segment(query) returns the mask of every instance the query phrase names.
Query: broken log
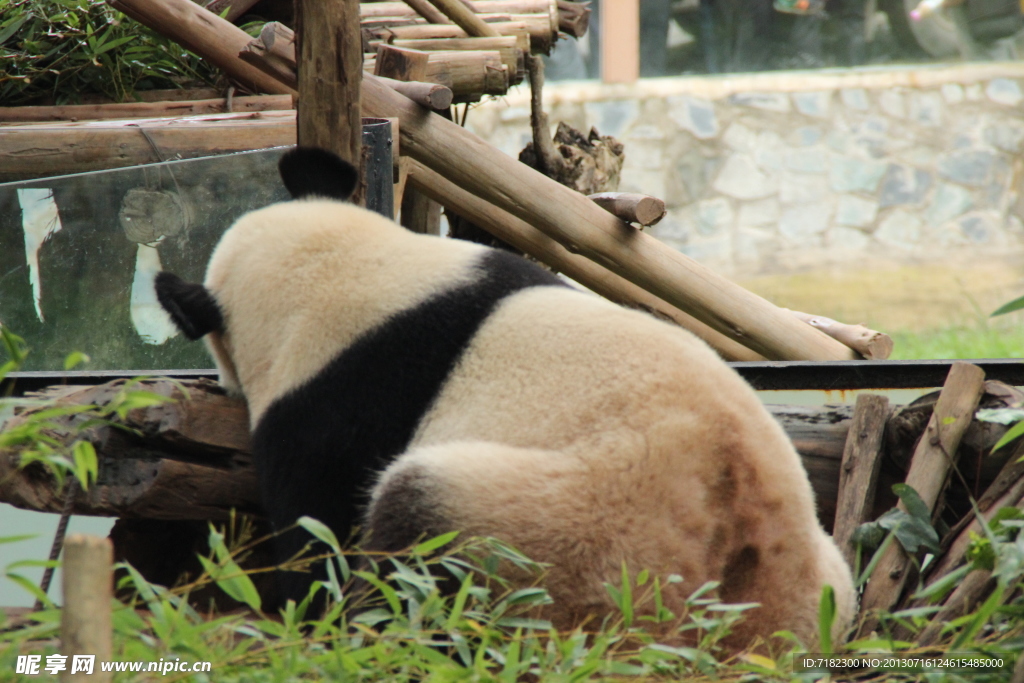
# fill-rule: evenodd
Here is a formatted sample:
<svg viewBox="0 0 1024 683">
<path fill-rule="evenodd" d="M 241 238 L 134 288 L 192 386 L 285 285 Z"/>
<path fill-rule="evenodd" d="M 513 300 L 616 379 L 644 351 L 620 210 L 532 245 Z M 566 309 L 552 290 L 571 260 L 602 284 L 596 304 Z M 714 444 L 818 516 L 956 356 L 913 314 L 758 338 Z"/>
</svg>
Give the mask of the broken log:
<svg viewBox="0 0 1024 683">
<path fill-rule="evenodd" d="M 575 2 L 568 0 L 557 0 L 558 16 L 558 31 L 577 38 L 583 37 L 588 30 L 591 11 L 588 6 L 590 2 Z"/>
<path fill-rule="evenodd" d="M 460 188 L 450 181 L 413 160 L 409 160 L 410 168 L 409 182 L 416 188 L 458 215 L 471 221 L 491 234 L 608 299 L 626 306 L 648 311 L 657 317 L 671 321 L 690 331 L 707 343 L 727 360 L 764 360 L 759 355 L 623 278 L 581 255 L 571 253 L 556 241 L 522 220 Z"/>
<path fill-rule="evenodd" d="M 510 70 L 502 61 L 502 54 L 498 51 L 436 51 L 425 53 L 428 57 L 424 81 L 443 85 L 451 90 L 456 101 L 477 100 L 484 94 L 499 95 L 506 94 L 510 86 Z M 372 73 L 376 70 L 376 58 L 370 57 L 363 62 L 365 70 Z"/>
<path fill-rule="evenodd" d="M 894 346 L 892 340 L 888 335 L 868 328 L 859 324 L 854 325 L 841 323 L 826 317 L 808 314 L 798 311 L 790 311 L 798 318 L 808 324 L 822 331 L 858 352 L 862 357 L 868 360 L 885 360 L 891 355 Z"/>
<path fill-rule="evenodd" d="M 889 400 L 883 396 L 864 393 L 857 398 L 844 450 L 839 482 L 836 519 L 832 536 L 850 567 L 855 567 L 856 549 L 850 540 L 859 525 L 871 520 L 883 452 L 885 427 L 889 417 Z"/>
<path fill-rule="evenodd" d="M 292 109 L 292 98 L 286 95 L 260 95 L 184 101 L 130 102 L 122 103 L 34 106 L 0 107 L 0 123 L 15 123 L 73 121 L 193 116 L 227 113 L 248 113 L 264 111 Z"/>
<path fill-rule="evenodd" d="M 955 462 L 961 438 L 971 423 L 984 389 L 984 372 L 978 366 L 958 361 L 952 367 L 930 420 L 915 450 L 905 483 L 915 490 L 928 509 L 933 511 Z M 898 542 L 892 542 L 882 555 L 871 575 L 862 600 L 861 611 L 868 616 L 861 627 L 861 634 L 868 634 L 878 626 L 877 611 L 890 609 L 899 601 L 908 577 L 910 558 Z M 906 512 L 906 507 L 901 500 L 898 507 Z"/>
<path fill-rule="evenodd" d="M 663 200 L 643 194 L 615 192 L 604 192 L 590 195 L 587 197 L 603 208 L 624 221 L 638 224 L 645 227 L 654 225 L 660 221 L 666 214 L 665 204 Z"/>
<path fill-rule="evenodd" d="M 496 38 L 464 38 L 413 40 L 396 40 L 390 43 L 394 46 L 430 52 L 441 51 L 488 51 L 497 50 L 501 55 L 502 61 L 509 69 L 511 84 L 519 84 L 526 76 L 525 57 L 529 50 L 529 39 L 524 35 L 518 36 L 503 36 Z"/>
<path fill-rule="evenodd" d="M 414 49 L 397 47 L 381 43 L 377 48 L 373 71 L 375 75 L 401 81 L 425 81 L 429 55 L 425 52 Z"/>
</svg>

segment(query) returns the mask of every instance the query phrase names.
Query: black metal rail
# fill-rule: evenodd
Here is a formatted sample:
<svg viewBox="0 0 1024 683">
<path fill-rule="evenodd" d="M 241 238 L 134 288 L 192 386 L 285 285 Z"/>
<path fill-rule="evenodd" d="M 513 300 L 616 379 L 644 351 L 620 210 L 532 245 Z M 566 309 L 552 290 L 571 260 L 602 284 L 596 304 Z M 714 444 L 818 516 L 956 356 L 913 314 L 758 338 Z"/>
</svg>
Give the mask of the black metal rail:
<svg viewBox="0 0 1024 683">
<path fill-rule="evenodd" d="M 930 388 L 942 386 L 954 360 L 928 360 L 924 361 L 835 361 L 831 362 L 789 361 L 742 362 L 730 363 L 756 390 L 836 390 Z M 217 378 L 216 370 L 176 370 L 154 371 L 141 370 L 83 371 L 34 371 L 12 372 L 0 386 L 0 395 L 5 395 L 10 382 L 14 382 L 14 391 L 20 394 L 59 384 L 87 385 L 142 376 L 164 376 L 178 379 Z M 996 379 L 1012 385 L 1024 385 L 1024 359 L 977 359 L 968 361 L 980 366 L 988 379 Z"/>
</svg>

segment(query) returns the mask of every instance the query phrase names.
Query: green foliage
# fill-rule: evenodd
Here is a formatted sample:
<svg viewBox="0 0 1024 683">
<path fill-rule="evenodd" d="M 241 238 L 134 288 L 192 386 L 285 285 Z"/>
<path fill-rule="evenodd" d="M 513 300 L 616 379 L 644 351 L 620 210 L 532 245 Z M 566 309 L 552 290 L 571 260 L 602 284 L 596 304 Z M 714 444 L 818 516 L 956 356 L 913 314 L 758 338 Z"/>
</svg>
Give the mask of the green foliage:
<svg viewBox="0 0 1024 683">
<path fill-rule="evenodd" d="M 936 553 L 939 549 L 939 536 L 932 526 L 930 510 L 913 488 L 905 484 L 894 484 L 892 490 L 900 499 L 905 509 L 893 508 L 874 521 L 860 525 L 854 533 L 852 540 L 863 548 L 872 549 L 877 548 L 886 537 L 887 532 L 892 534 L 909 554 L 916 554 L 922 547 Z"/>
<path fill-rule="evenodd" d="M 8 106 L 26 104 L 45 98 L 53 98 L 59 103 L 76 102 L 85 94 L 99 94 L 116 101 L 130 101 L 137 90 L 214 84 L 220 76 L 214 69 L 180 46 L 133 21 L 111 8 L 102 0 L 0 0 L 0 105 Z"/>
</svg>

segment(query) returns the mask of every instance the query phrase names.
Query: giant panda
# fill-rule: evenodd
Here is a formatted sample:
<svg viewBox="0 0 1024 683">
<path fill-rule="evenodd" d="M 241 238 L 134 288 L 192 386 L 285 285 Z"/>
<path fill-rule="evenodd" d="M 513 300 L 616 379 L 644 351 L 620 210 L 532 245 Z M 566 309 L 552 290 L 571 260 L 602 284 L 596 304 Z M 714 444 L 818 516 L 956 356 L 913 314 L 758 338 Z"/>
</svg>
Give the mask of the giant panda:
<svg viewBox="0 0 1024 683">
<path fill-rule="evenodd" d="M 299 147 L 282 157 L 279 171 L 294 200 L 252 211 L 225 232 L 211 258 L 203 285 L 163 272 L 155 280 L 159 301 L 188 338 L 204 337 L 226 387 L 248 400 L 254 459 L 261 481 L 263 504 L 275 528 L 283 530 L 304 514 L 323 521 L 342 539 L 358 526 L 368 549 L 394 551 L 451 530 L 502 539 L 537 561 L 551 564 L 544 583 L 554 601 L 547 615 L 561 629 L 615 610 L 604 584 L 621 582 L 622 568 L 684 579 L 664 586 L 664 606 L 682 615 L 685 598 L 707 581 L 718 581 L 722 601 L 759 603 L 732 633 L 737 647 L 785 628 L 811 645 L 818 636 L 818 603 L 825 583 L 835 590 L 840 630 L 852 617 L 855 601 L 850 572 L 835 545 L 817 521 L 811 486 L 790 441 L 747 384 L 704 344 L 685 330 L 578 290 L 516 255 L 466 242 L 415 234 L 374 213 L 344 202 L 358 181 L 355 169 L 331 153 Z M 283 561 L 299 550 L 307 538 L 295 530 L 279 539 L 278 555 Z M 288 598 L 303 599 L 313 578 L 297 573 L 286 588 Z"/>
</svg>

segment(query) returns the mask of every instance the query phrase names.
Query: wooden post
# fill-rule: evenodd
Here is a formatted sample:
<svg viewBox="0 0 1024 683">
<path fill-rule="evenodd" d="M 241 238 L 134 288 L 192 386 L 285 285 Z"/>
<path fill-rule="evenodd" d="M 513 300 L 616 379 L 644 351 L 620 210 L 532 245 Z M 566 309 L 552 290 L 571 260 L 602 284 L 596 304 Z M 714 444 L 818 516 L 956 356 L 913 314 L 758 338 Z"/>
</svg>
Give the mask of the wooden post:
<svg viewBox="0 0 1024 683">
<path fill-rule="evenodd" d="M 320 147 L 334 152 L 357 168 L 362 167 L 361 148 L 362 130 L 360 100 L 363 55 L 358 0 L 296 0 L 295 11 L 299 102 L 297 120 L 298 145 Z"/>
<path fill-rule="evenodd" d="M 957 362 L 952 366 L 928 424 L 915 449 L 905 483 L 914 489 L 928 508 L 933 510 L 954 463 L 961 438 L 972 420 L 981 396 L 984 384 L 984 371 L 977 366 L 964 362 Z M 878 626 L 877 610 L 888 610 L 897 603 L 907 581 L 909 558 L 899 542 L 893 542 L 879 560 L 868 583 L 862 602 L 861 611 L 868 616 L 861 628 L 861 634 L 868 634 Z M 902 500 L 898 506 L 905 511 Z"/>
<path fill-rule="evenodd" d="M 868 521 L 873 508 L 878 476 L 882 460 L 884 430 L 889 414 L 889 400 L 884 396 L 872 394 L 861 394 L 857 399 L 844 451 L 840 474 L 839 492 L 833 537 L 848 564 L 853 568 L 856 552 L 851 542 L 852 534 L 860 524 Z"/>
<path fill-rule="evenodd" d="M 601 67 L 602 80 L 607 83 L 631 83 L 639 78 L 640 16 L 640 0 L 616 0 L 612 2 L 601 3 L 600 23 Z"/>
<path fill-rule="evenodd" d="M 101 672 L 99 662 L 110 661 L 112 654 L 112 620 L 111 603 L 113 599 L 112 546 L 108 539 L 80 534 L 67 536 L 64 546 L 63 575 L 63 607 L 61 617 L 61 654 L 68 657 L 65 671 L 61 673 L 61 681 L 75 683 L 112 681 L 112 672 Z M 95 655 L 95 665 L 91 674 L 80 671 L 73 673 L 76 655 Z"/>
</svg>

